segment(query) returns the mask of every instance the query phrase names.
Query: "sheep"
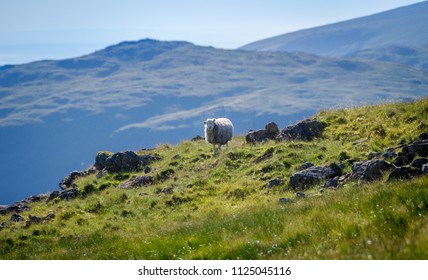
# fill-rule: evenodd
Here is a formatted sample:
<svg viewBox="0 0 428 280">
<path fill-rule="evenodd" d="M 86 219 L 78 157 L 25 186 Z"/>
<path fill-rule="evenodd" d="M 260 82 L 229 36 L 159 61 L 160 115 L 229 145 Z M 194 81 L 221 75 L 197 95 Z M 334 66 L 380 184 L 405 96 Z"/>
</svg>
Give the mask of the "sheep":
<svg viewBox="0 0 428 280">
<path fill-rule="evenodd" d="M 221 153 L 221 146 L 225 144 L 228 149 L 228 141 L 232 140 L 233 132 L 233 124 L 229 119 L 225 118 L 221 118 L 215 119 L 207 119 L 204 123 L 204 128 L 205 138 L 206 142 L 213 145 L 213 151 L 215 155 L 216 153 L 215 145 L 218 145 L 218 152 Z"/>
</svg>

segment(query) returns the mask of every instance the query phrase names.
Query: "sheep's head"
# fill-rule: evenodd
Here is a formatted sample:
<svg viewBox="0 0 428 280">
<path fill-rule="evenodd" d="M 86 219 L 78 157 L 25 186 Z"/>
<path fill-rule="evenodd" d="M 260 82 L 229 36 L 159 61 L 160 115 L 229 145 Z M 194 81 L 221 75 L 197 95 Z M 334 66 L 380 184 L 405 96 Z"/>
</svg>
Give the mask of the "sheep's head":
<svg viewBox="0 0 428 280">
<path fill-rule="evenodd" d="M 212 130 L 214 128 L 215 124 L 215 119 L 207 119 L 204 123 L 206 129 L 208 130 Z"/>
</svg>

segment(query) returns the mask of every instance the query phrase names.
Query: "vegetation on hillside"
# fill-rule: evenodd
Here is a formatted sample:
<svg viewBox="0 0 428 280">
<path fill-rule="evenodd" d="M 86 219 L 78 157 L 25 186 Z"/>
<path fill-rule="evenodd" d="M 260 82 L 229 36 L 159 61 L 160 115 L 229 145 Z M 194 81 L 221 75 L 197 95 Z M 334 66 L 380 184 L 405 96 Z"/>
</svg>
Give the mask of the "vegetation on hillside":
<svg viewBox="0 0 428 280">
<path fill-rule="evenodd" d="M 138 172 L 108 174 L 99 179 L 94 174 L 77 180 L 78 198 L 66 201 L 56 198 L 48 202 L 34 202 L 29 211 L 20 213 L 25 219 L 28 215 L 44 217 L 54 213 L 55 219 L 26 226 L 25 221 L 11 222 L 12 213 L 0 217 L 0 222 L 5 222 L 0 232 L 0 259 L 428 259 L 428 175 L 408 181 L 387 182 L 386 177 L 373 183 L 351 182 L 337 189 L 323 189 L 321 184 L 305 192 L 305 197 L 297 197 L 295 191 L 288 188 L 288 181 L 302 163 L 309 161 L 316 165 L 343 164 L 348 172 L 354 162 L 367 159 L 370 153 L 381 152 L 415 140 L 419 134 L 428 131 L 428 97 L 414 102 L 380 105 L 320 112 L 315 117 L 327 125 L 322 137 L 310 142 L 279 142 L 271 141 L 254 145 L 246 144 L 243 136 L 234 137 L 228 150 L 217 156 L 212 155 L 211 146 L 203 141 L 184 141 L 176 146 L 161 144 L 152 150 L 140 150 L 139 154 L 154 154 L 162 159 L 150 164 L 153 183 L 139 188 L 117 188 L 120 184 L 135 177 L 145 175 L 144 171 Z M 286 184 L 266 189 L 267 182 L 273 178 L 284 180 Z"/>
</svg>

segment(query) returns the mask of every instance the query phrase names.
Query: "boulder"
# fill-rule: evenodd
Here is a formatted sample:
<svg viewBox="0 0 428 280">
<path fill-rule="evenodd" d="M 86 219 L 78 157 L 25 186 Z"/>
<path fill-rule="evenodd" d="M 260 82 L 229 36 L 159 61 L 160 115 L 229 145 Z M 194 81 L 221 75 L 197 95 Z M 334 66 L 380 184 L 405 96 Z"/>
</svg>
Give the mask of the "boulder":
<svg viewBox="0 0 428 280">
<path fill-rule="evenodd" d="M 289 187 L 295 190 L 304 190 L 312 187 L 317 184 L 322 180 L 336 177 L 341 175 L 341 171 L 340 169 L 328 166 L 313 166 L 298 172 L 291 176 L 289 182 Z"/>
<path fill-rule="evenodd" d="M 323 123 L 315 119 L 311 120 L 312 119 L 308 119 L 298 123 L 294 125 L 290 125 L 283 129 L 280 134 L 277 138 L 277 140 L 282 141 L 299 141 L 297 140 L 306 141 L 310 141 L 317 137 L 321 136 L 322 133 L 326 125 Z"/>
<path fill-rule="evenodd" d="M 372 181 L 376 180 L 381 179 L 384 173 L 393 169 L 395 166 L 383 160 L 375 159 L 370 161 L 360 162 L 356 162 L 352 167 L 352 171 L 349 180 L 355 180 Z"/>
<path fill-rule="evenodd" d="M 315 165 L 310 162 L 306 162 L 304 163 L 300 166 L 298 167 L 298 171 L 301 171 L 309 168 L 314 166 Z"/>
<path fill-rule="evenodd" d="M 5 215 L 9 213 L 8 211 L 8 207 L 10 206 L 4 205 L 0 205 L 0 215 Z"/>
<path fill-rule="evenodd" d="M 428 158 L 417 158 L 413 160 L 410 165 L 415 168 L 421 169 L 422 171 L 422 167 L 423 165 L 428 163 Z"/>
<path fill-rule="evenodd" d="M 95 160 L 95 165 L 94 163 L 95 168 L 99 170 L 103 170 L 106 166 L 106 162 L 107 158 L 111 156 L 112 154 L 111 152 L 105 151 L 101 151 L 97 153 Z"/>
<path fill-rule="evenodd" d="M 283 204 L 288 203 L 290 203 L 292 200 L 289 198 L 279 198 L 279 203 Z"/>
<path fill-rule="evenodd" d="M 30 210 L 30 207 L 26 204 L 28 203 L 22 202 L 17 202 L 7 208 L 7 210 L 10 214 L 12 212 L 16 213 L 20 213 L 21 212 Z"/>
<path fill-rule="evenodd" d="M 69 200 L 73 199 L 77 197 L 78 193 L 77 189 L 68 189 L 70 190 L 65 190 L 59 193 L 59 199 L 64 200 Z"/>
<path fill-rule="evenodd" d="M 269 181 L 266 186 L 266 188 L 271 189 L 276 186 L 280 186 L 284 184 L 284 181 L 277 178 L 274 178 L 270 180 Z"/>
<path fill-rule="evenodd" d="M 159 160 L 160 158 L 156 156 L 152 155 L 148 155 L 138 156 L 135 152 L 131 151 L 122 152 L 116 153 L 109 157 L 105 161 L 105 169 L 111 173 L 124 172 L 139 171 L 143 166 L 148 164 L 155 160 Z"/>
<path fill-rule="evenodd" d="M 13 222 L 19 222 L 24 221 L 24 218 L 18 214 L 14 213 L 15 214 L 12 214 L 10 221 Z"/>
<path fill-rule="evenodd" d="M 421 140 L 428 140 L 428 132 L 424 133 L 423 133 L 419 135 L 418 139 Z"/>
<path fill-rule="evenodd" d="M 395 169 L 393 171 L 389 176 L 388 179 L 388 181 L 395 180 L 405 180 L 410 179 L 416 176 L 423 174 L 422 170 L 412 167 L 408 166 L 404 166 L 402 167 L 398 167 Z"/>
<path fill-rule="evenodd" d="M 414 157 L 417 156 L 424 157 L 428 157 L 428 140 L 418 140 L 406 146 L 405 146 L 402 148 L 402 152 L 405 156 L 409 155 Z"/>
<path fill-rule="evenodd" d="M 64 190 L 71 188 L 75 188 L 76 186 L 74 183 L 75 180 L 80 177 L 86 176 L 86 172 L 84 171 L 73 171 L 65 177 L 63 178 L 59 184 L 61 189 Z"/>
<path fill-rule="evenodd" d="M 428 164 L 424 164 L 421 169 L 423 173 L 424 174 L 428 174 Z"/>
<path fill-rule="evenodd" d="M 33 224 L 38 224 L 42 222 L 44 220 L 41 217 L 29 215 L 28 218 L 27 222 L 26 220 L 26 225 L 27 227 Z"/>
<path fill-rule="evenodd" d="M 54 219 L 55 218 L 55 214 L 51 213 L 49 213 L 45 218 L 44 216 L 43 221 L 48 222 Z"/>
<path fill-rule="evenodd" d="M 253 143 L 276 139 L 276 138 L 280 132 L 278 127 L 275 122 L 271 122 L 265 126 L 265 129 L 263 129 L 255 131 L 251 131 L 246 134 L 245 138 L 247 143 Z"/>
</svg>

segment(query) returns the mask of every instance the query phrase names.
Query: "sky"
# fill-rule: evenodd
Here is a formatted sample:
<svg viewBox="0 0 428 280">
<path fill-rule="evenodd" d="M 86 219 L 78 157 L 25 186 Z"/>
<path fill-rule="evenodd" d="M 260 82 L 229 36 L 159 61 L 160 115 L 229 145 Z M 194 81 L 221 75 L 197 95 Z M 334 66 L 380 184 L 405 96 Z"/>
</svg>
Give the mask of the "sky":
<svg viewBox="0 0 428 280">
<path fill-rule="evenodd" d="M 6 64 L 18 64 L 45 59 L 62 59 L 83 55 L 123 41 L 130 41 L 148 38 L 163 40 L 177 40 L 188 41 L 198 45 L 227 49 L 234 49 L 255 41 L 290 32 L 373 14 L 423 1 L 399 0 L 354 0 L 350 1 L 336 0 L 258 0 L 213 0 L 207 1 L 185 0 L 175 1 L 167 0 L 31 0 L 0 0 L 0 66 Z"/>
</svg>

